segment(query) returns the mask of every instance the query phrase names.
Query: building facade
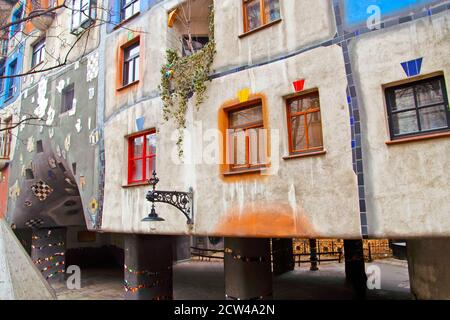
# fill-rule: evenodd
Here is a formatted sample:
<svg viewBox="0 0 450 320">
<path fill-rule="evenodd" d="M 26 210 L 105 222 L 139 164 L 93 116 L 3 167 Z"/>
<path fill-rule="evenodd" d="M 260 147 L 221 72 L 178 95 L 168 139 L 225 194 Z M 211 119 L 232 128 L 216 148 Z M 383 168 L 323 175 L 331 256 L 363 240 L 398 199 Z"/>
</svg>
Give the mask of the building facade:
<svg viewBox="0 0 450 320">
<path fill-rule="evenodd" d="M 7 221 L 17 229 L 54 230 L 56 242 L 69 245 L 66 232 L 99 231 L 97 241 L 124 249 L 126 298 L 171 298 L 172 239 L 176 236 L 225 237 L 226 297 L 231 298 L 271 297 L 270 238 L 337 238 L 352 241 L 368 238 L 408 239 L 412 290 L 417 298 L 450 298 L 450 287 L 445 269 L 426 263 L 430 250 L 425 241 L 445 251 L 450 231 L 448 192 L 450 117 L 447 86 L 450 63 L 450 3 L 446 1 L 424 1 L 282 0 L 261 1 L 171 0 L 91 1 L 72 1 L 70 9 L 56 9 L 49 18 L 28 22 L 26 40 L 9 50 L 6 76 L 20 67 L 25 76 L 5 80 L 20 108 L 19 119 L 31 113 L 45 123 L 19 126 L 15 135 L 24 143 L 13 142 L 9 176 Z M 159 178 L 155 190 L 184 192 L 187 202 L 173 202 L 185 198 L 158 199 L 154 212 L 146 197 L 154 171 Z M 134 270 L 139 267 L 156 273 L 160 285 L 147 286 Z M 3 110 L 15 110 L 11 103 L 0 100 Z M 38 9 L 22 3 L 23 13 Z M 52 69 L 63 57 L 68 57 L 60 67 Z M 60 5 L 58 0 L 39 8 Z M 113 237 L 123 233 L 123 243 Z M 206 69 L 208 81 L 201 81 Z M 250 274 L 263 275 L 254 280 Z"/>
</svg>

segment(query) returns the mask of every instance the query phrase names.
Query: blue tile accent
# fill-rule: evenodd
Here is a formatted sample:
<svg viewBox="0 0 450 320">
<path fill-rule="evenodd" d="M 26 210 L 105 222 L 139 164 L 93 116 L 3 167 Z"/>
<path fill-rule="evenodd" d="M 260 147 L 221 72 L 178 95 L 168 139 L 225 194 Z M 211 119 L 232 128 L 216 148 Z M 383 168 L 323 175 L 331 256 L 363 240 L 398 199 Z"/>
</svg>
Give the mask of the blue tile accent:
<svg viewBox="0 0 450 320">
<path fill-rule="evenodd" d="M 144 117 L 141 117 L 136 119 L 136 131 L 142 131 L 144 129 L 144 125 L 145 119 Z"/>
<path fill-rule="evenodd" d="M 418 58 L 418 59 L 402 62 L 401 65 L 407 76 L 410 77 L 416 76 L 420 74 L 423 60 L 423 58 Z"/>
</svg>

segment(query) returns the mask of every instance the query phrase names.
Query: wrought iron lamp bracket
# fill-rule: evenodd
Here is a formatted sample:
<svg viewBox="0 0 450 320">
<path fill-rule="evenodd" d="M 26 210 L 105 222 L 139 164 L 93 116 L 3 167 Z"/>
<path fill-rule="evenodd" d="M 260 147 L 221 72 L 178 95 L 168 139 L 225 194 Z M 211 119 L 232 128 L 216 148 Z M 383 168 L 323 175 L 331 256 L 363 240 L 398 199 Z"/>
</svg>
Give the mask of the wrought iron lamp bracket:
<svg viewBox="0 0 450 320">
<path fill-rule="evenodd" d="M 169 204 L 175 207 L 183 213 L 187 220 L 187 225 L 193 225 L 194 215 L 193 208 L 194 210 L 193 203 L 194 199 L 193 195 L 193 188 L 191 187 L 188 192 L 170 191 L 156 191 L 156 185 L 159 181 L 156 175 L 156 173 L 154 170 L 153 177 L 148 181 L 152 186 L 152 190 L 147 192 L 146 199 L 152 203 L 152 209 L 150 214 L 148 218 L 144 219 L 146 221 L 163 221 L 164 219 L 158 217 L 156 213 L 154 203 L 164 203 Z"/>
</svg>

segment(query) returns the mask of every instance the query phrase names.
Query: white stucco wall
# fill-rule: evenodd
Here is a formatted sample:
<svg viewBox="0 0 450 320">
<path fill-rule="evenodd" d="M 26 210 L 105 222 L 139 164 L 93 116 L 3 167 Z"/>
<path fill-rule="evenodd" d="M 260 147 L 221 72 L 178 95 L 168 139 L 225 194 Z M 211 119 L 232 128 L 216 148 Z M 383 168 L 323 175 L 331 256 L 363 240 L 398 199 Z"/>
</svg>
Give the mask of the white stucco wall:
<svg viewBox="0 0 450 320">
<path fill-rule="evenodd" d="M 374 237 L 390 237 L 395 238 L 429 236 L 450 236 L 450 220 L 448 216 L 450 209 L 450 204 L 448 200 L 450 175 L 450 139 L 444 138 L 411 142 L 395 145 L 386 145 L 390 138 L 383 86 L 397 81 L 411 81 L 416 79 L 408 79 L 401 66 L 401 62 L 423 57 L 421 77 L 436 73 L 444 74 L 447 85 L 450 81 L 450 61 L 448 56 L 450 48 L 450 13 L 443 13 L 432 18 L 423 19 L 384 31 L 378 31 L 360 38 L 350 49 L 356 66 L 357 84 L 360 89 L 363 128 L 368 219 L 370 235 Z"/>
</svg>

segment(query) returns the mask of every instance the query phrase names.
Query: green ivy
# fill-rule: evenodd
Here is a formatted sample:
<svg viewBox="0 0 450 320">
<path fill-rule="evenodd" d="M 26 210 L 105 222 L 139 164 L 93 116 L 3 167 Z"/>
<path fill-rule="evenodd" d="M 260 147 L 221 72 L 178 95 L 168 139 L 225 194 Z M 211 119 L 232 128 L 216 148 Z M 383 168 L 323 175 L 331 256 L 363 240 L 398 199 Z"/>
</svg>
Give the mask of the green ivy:
<svg viewBox="0 0 450 320">
<path fill-rule="evenodd" d="M 183 158 L 183 131 L 186 127 L 186 114 L 189 99 L 195 94 L 195 106 L 198 108 L 205 98 L 206 84 L 209 79 L 210 69 L 214 59 L 216 51 L 214 35 L 214 9 L 211 7 L 209 18 L 209 41 L 202 49 L 187 57 L 180 57 L 176 51 L 171 49 L 167 49 L 167 63 L 161 67 L 161 83 L 160 88 L 163 104 L 164 120 L 173 119 L 177 125 L 178 133 L 177 147 L 179 157 Z"/>
</svg>

